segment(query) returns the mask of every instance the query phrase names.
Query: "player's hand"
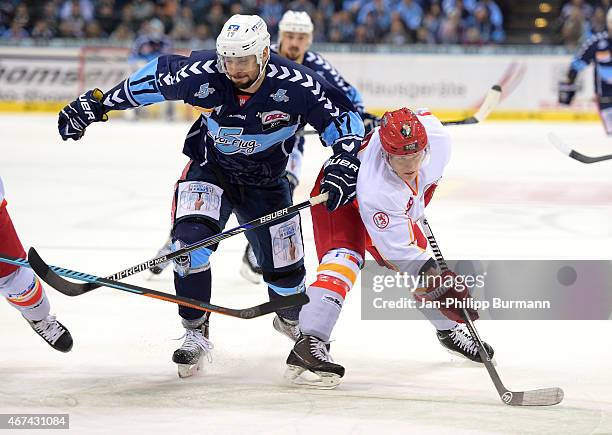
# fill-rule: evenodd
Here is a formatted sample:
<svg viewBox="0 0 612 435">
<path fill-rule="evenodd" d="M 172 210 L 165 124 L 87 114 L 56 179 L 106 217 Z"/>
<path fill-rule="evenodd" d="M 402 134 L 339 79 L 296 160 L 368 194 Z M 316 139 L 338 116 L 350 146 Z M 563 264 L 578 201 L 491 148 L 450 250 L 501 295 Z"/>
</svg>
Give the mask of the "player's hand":
<svg viewBox="0 0 612 435">
<path fill-rule="evenodd" d="M 365 132 L 366 135 L 370 132 L 376 127 L 380 124 L 380 118 L 377 116 L 373 114 L 366 112 L 362 112 L 360 115 L 364 124 Z"/>
<path fill-rule="evenodd" d="M 564 81 L 559 83 L 559 88 L 558 103 L 565 105 L 570 105 L 577 91 L 577 87 L 575 83 L 571 83 Z"/>
<path fill-rule="evenodd" d="M 325 163 L 323 171 L 323 178 L 321 184 L 321 193 L 328 192 L 329 196 L 326 202 L 326 206 L 329 211 L 333 211 L 346 204 L 352 201 L 356 196 L 357 174 L 359 169 L 360 163 L 356 156 L 345 152 L 333 156 Z"/>
<path fill-rule="evenodd" d="M 86 92 L 70 103 L 61 110 L 58 115 L 58 130 L 63 140 L 67 140 L 70 138 L 74 140 L 78 140 L 84 135 L 86 127 L 93 122 L 104 121 L 108 121 L 108 115 L 103 112 L 102 100 L 104 95 L 100 89 L 97 88 Z"/>
<path fill-rule="evenodd" d="M 468 308 L 471 297 L 468 286 L 462 281 L 457 281 L 457 276 L 454 272 L 447 270 L 440 275 L 434 274 L 426 274 L 428 286 L 426 288 L 415 291 L 415 298 L 419 301 L 436 301 L 440 303 L 440 312 L 451 320 L 461 323 L 465 321 L 462 314 L 462 308 L 464 305 L 469 315 L 472 320 L 476 320 L 480 317 L 475 309 Z"/>
</svg>

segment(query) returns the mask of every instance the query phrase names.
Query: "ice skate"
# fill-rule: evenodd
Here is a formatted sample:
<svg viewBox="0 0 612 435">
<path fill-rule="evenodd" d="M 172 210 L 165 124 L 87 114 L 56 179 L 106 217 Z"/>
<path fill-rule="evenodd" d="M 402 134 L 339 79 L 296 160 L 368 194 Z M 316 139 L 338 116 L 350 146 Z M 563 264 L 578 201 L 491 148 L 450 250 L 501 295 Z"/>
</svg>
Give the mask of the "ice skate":
<svg viewBox="0 0 612 435">
<path fill-rule="evenodd" d="M 321 389 L 333 389 L 338 385 L 345 372 L 344 366 L 334 363 L 330 355 L 325 342 L 314 336 L 310 335 L 303 335 L 297 342 L 287 358 L 287 369 L 284 376 L 286 380 L 294 384 Z"/>
<path fill-rule="evenodd" d="M 482 363 L 478 351 L 477 345 L 464 324 L 458 324 L 450 330 L 437 330 L 437 336 L 441 344 L 451 353 L 478 363 Z M 483 342 L 488 354 L 493 358 L 494 352 L 493 348 L 488 344 Z"/>
<path fill-rule="evenodd" d="M 73 340 L 71 335 L 67 328 L 57 320 L 55 316 L 49 314 L 46 318 L 39 321 L 32 321 L 28 320 L 28 322 L 34 331 L 40 336 L 53 348 L 61 352 L 69 352 L 73 346 Z"/>
<path fill-rule="evenodd" d="M 242 265 L 240 271 L 241 276 L 250 282 L 254 284 L 258 284 L 262 282 L 262 271 L 258 264 L 254 253 L 249 243 L 245 250 L 242 260 Z"/>
<path fill-rule="evenodd" d="M 202 365 L 205 358 L 212 363 L 211 350 L 214 348 L 212 342 L 208 339 L 209 331 L 208 315 L 205 315 L 203 323 L 199 319 L 195 321 L 183 321 L 185 328 L 184 341 L 181 347 L 174 352 L 172 359 L 178 366 L 178 374 L 180 378 L 185 378 L 193 376 L 202 369 Z M 189 323 L 199 322 L 198 326 L 193 326 Z"/>
<path fill-rule="evenodd" d="M 301 335 L 299 328 L 298 320 L 293 320 L 285 319 L 276 314 L 273 320 L 273 326 L 275 330 L 284 335 L 294 342 L 297 342 Z"/>
</svg>

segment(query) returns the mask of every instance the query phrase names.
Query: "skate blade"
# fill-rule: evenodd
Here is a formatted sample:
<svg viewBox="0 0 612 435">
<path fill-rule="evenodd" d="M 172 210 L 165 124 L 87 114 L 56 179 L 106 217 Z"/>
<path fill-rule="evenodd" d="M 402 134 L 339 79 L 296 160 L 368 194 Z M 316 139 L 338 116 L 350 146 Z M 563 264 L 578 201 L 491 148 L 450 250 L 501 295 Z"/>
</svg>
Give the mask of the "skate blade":
<svg viewBox="0 0 612 435">
<path fill-rule="evenodd" d="M 254 284 L 260 284 L 262 281 L 262 275 L 256 273 L 252 271 L 248 265 L 243 262 L 240 271 L 240 275 L 245 279 L 250 282 Z"/>
<path fill-rule="evenodd" d="M 301 367 L 293 365 L 288 365 L 283 378 L 292 384 L 308 388 L 325 389 L 333 389 L 337 387 L 341 381 L 341 377 L 337 374 L 318 371 L 312 372 Z"/>
<path fill-rule="evenodd" d="M 466 365 L 482 367 L 484 364 L 480 361 L 474 361 L 468 358 L 464 355 L 459 352 L 455 351 L 445 348 L 446 351 L 451 355 L 455 357 L 459 357 L 457 358 L 460 359 L 454 362 L 461 363 L 469 363 Z M 495 354 L 491 362 L 494 367 L 498 366 L 497 365 L 495 358 Z"/>
<path fill-rule="evenodd" d="M 178 370 L 178 376 L 182 379 L 191 377 L 197 374 L 203 369 L 203 359 L 205 358 L 200 358 L 196 364 L 177 364 Z"/>
</svg>

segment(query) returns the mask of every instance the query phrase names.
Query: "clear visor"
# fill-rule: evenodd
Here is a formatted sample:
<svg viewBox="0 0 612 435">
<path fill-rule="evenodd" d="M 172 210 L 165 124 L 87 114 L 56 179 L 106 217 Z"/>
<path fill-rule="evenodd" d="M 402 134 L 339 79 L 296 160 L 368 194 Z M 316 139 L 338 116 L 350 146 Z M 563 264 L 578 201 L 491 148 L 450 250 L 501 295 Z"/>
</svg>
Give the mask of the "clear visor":
<svg viewBox="0 0 612 435">
<path fill-rule="evenodd" d="M 395 172 L 400 173 L 409 173 L 418 171 L 425 161 L 428 155 L 429 145 L 428 145 L 422 150 L 413 154 L 401 155 L 394 155 L 384 152 L 386 160 Z"/>
<path fill-rule="evenodd" d="M 256 55 L 252 55 L 237 57 L 218 55 L 219 62 L 224 66 L 226 70 L 237 70 L 244 71 L 253 69 L 257 66 L 258 62 Z"/>
</svg>

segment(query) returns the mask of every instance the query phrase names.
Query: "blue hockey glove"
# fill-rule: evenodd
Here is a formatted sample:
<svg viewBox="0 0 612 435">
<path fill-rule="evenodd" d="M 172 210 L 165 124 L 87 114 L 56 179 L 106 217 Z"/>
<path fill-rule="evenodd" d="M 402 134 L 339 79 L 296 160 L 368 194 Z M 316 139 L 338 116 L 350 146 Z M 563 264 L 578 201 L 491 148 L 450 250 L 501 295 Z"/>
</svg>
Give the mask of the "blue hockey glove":
<svg viewBox="0 0 612 435">
<path fill-rule="evenodd" d="M 70 138 L 74 140 L 78 140 L 84 135 L 86 127 L 93 122 L 104 121 L 108 121 L 108 115 L 103 112 L 102 100 L 104 95 L 102 91 L 97 88 L 86 92 L 70 103 L 61 110 L 58 115 L 58 130 L 63 140 L 67 140 Z"/>
<path fill-rule="evenodd" d="M 570 105 L 577 91 L 577 87 L 575 83 L 561 82 L 559 84 L 559 88 L 558 103 L 565 105 Z"/>
<path fill-rule="evenodd" d="M 323 175 L 324 175 L 321 184 L 321 192 L 328 192 L 329 196 L 326 202 L 326 205 L 329 211 L 333 211 L 350 202 L 356 197 L 356 190 L 357 178 L 360 162 L 356 156 L 348 153 L 341 153 L 332 157 L 324 164 Z"/>
</svg>

